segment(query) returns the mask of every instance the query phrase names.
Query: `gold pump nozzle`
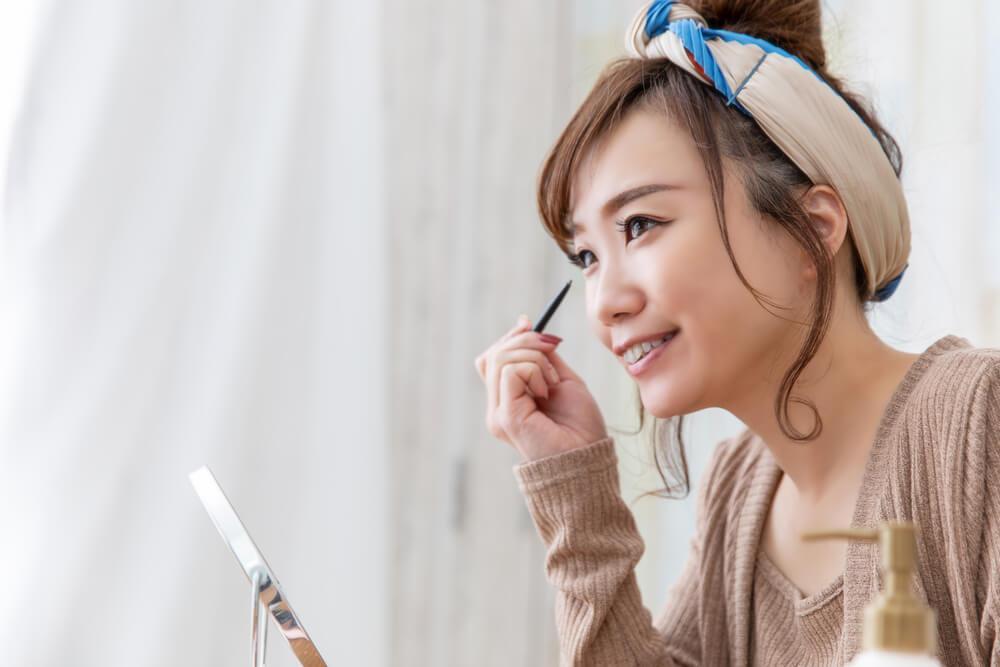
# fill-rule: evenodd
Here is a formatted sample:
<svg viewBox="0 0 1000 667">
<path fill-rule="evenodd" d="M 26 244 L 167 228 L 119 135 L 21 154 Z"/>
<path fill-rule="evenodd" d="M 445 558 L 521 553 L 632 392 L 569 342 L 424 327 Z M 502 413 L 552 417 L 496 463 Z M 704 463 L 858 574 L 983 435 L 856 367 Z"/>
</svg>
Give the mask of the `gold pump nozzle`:
<svg viewBox="0 0 1000 667">
<path fill-rule="evenodd" d="M 802 539 L 809 541 L 823 539 L 843 539 L 859 541 L 878 542 L 881 554 L 881 568 L 885 582 L 883 590 L 865 609 L 862 650 L 881 650 L 936 655 L 936 613 L 913 595 L 910 583 L 916 564 L 916 542 L 915 527 L 912 522 L 893 521 L 882 523 L 878 530 L 852 529 L 810 532 L 802 535 Z"/>
</svg>

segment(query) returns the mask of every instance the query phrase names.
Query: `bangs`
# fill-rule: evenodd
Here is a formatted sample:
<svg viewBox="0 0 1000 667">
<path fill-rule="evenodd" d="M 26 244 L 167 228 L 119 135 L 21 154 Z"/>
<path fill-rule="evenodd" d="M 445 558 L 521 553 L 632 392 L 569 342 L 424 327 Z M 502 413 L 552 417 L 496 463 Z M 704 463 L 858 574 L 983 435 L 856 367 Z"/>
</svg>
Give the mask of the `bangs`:
<svg viewBox="0 0 1000 667">
<path fill-rule="evenodd" d="M 572 251 L 573 233 L 570 220 L 573 183 L 582 163 L 617 126 L 626 112 L 646 96 L 655 79 L 661 77 L 664 70 L 675 66 L 668 59 L 642 60 L 623 58 L 611 62 L 604 69 L 585 99 L 574 114 L 545 159 L 539 175 L 537 187 L 537 203 L 543 226 L 567 256 Z"/>
</svg>

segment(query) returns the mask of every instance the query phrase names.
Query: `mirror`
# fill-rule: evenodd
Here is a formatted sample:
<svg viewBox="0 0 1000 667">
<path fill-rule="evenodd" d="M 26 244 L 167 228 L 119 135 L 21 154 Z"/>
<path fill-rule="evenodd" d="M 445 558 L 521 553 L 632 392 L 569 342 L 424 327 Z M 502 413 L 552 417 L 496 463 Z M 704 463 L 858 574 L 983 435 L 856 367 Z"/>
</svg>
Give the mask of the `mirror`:
<svg viewBox="0 0 1000 667">
<path fill-rule="evenodd" d="M 223 539 L 236 557 L 251 584 L 251 652 L 253 667 L 264 667 L 266 649 L 267 617 L 271 616 L 301 664 L 307 667 L 327 667 L 325 663 L 305 629 L 292 609 L 280 584 L 210 470 L 204 466 L 189 474 L 194 489 Z"/>
</svg>

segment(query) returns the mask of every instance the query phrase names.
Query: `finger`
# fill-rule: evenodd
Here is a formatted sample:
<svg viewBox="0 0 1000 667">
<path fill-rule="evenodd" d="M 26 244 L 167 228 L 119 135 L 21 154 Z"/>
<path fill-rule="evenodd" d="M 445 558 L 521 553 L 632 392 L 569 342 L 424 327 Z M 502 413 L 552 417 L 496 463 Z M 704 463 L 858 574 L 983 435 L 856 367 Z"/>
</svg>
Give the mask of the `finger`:
<svg viewBox="0 0 1000 667">
<path fill-rule="evenodd" d="M 561 338 L 558 342 L 545 339 L 546 334 L 539 333 L 529 330 L 527 330 L 516 334 L 499 345 L 499 349 L 508 348 L 517 348 L 522 347 L 536 349 L 543 351 L 547 351 L 553 349 L 561 343 Z"/>
<path fill-rule="evenodd" d="M 516 324 L 502 336 L 495 344 L 478 356 L 475 360 L 475 367 L 481 378 L 485 380 L 487 362 L 487 358 L 494 347 L 499 343 L 507 340 L 516 334 L 530 329 L 530 322 L 525 314 L 521 314 L 518 319 Z"/>
<path fill-rule="evenodd" d="M 554 384 L 559 382 L 560 378 L 554 366 L 545 353 L 548 351 L 543 347 L 540 349 L 526 348 L 522 347 L 499 352 L 496 357 L 496 364 L 501 365 L 507 363 L 523 361 L 528 361 L 536 363 L 544 372 L 543 379 L 548 383 Z"/>
<path fill-rule="evenodd" d="M 509 340 L 514 336 L 520 333 L 530 330 L 531 326 L 529 321 L 526 316 L 521 314 L 516 325 L 507 332 L 492 346 L 476 358 L 475 363 L 475 367 L 481 379 L 485 381 L 490 354 L 502 343 Z"/>
<path fill-rule="evenodd" d="M 544 369 L 549 376 L 541 375 L 541 382 L 546 385 L 544 395 L 547 396 L 547 385 L 550 381 L 554 383 L 558 382 L 558 374 L 555 369 L 542 350 L 522 348 L 517 348 L 512 350 L 504 350 L 497 353 L 494 360 L 494 366 L 490 371 L 490 376 L 488 394 L 488 410 L 496 408 L 499 402 L 499 389 L 501 373 L 506 365 L 524 363 L 530 363 L 538 367 L 540 372 Z M 533 388 L 537 395 L 543 395 L 540 388 Z"/>
<path fill-rule="evenodd" d="M 516 364 L 516 371 L 518 376 L 527 384 L 527 388 L 530 392 L 533 398 L 549 398 L 549 387 L 542 370 L 537 362 L 520 362 Z"/>
<path fill-rule="evenodd" d="M 508 340 L 498 342 L 491 350 L 487 357 L 484 370 L 488 387 L 488 395 L 492 397 L 489 402 L 489 406 L 496 406 L 498 399 L 497 389 L 500 367 L 504 362 L 512 359 L 509 355 L 510 351 L 520 349 L 536 350 L 543 353 L 554 348 L 554 344 L 546 342 L 539 338 L 537 333 L 527 331 L 516 335 Z M 546 371 L 553 382 L 558 382 L 558 373 L 553 374 L 554 367 L 550 368 L 546 367 Z M 543 367 L 548 366 L 539 360 Z"/>
<path fill-rule="evenodd" d="M 558 368 L 552 360 L 550 353 L 554 352 L 560 343 L 551 343 L 543 340 L 537 332 L 527 331 L 512 338 L 503 345 L 509 348 L 522 348 L 538 350 L 545 355 L 547 364 L 539 364 L 544 367 L 549 379 L 553 382 L 557 383 L 562 379 L 572 377 L 578 379 L 570 369 L 569 374 L 562 374 L 558 372 Z"/>
<path fill-rule="evenodd" d="M 532 375 L 537 377 L 535 387 L 544 387 L 547 392 L 547 387 L 539 376 L 540 372 L 535 364 L 525 362 L 514 364 L 506 364 L 501 374 L 499 392 L 500 398 L 497 409 L 498 421 L 509 435 L 513 427 L 512 418 L 512 410 L 517 401 L 527 395 L 534 400 L 534 396 L 530 396 L 529 391 Z"/>
<path fill-rule="evenodd" d="M 528 362 L 533 360 L 538 361 L 537 357 L 532 357 L 531 354 L 541 354 L 536 351 L 523 349 L 507 350 L 497 353 L 493 362 L 488 368 L 487 397 L 487 414 L 495 411 L 499 408 L 502 378 L 506 368 L 515 364 Z"/>
</svg>

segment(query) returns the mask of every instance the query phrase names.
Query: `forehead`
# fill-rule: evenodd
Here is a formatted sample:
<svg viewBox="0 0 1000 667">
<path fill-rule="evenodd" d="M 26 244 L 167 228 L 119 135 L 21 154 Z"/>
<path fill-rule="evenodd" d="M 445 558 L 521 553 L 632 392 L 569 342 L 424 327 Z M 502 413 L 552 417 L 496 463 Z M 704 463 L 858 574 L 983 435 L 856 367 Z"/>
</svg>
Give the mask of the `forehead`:
<svg viewBox="0 0 1000 667">
<path fill-rule="evenodd" d="M 603 217 L 602 210 L 606 203 L 623 191 L 647 184 L 675 184 L 687 188 L 696 186 L 704 177 L 701 157 L 689 133 L 666 115 L 646 110 L 633 110 L 626 115 L 618 126 L 589 152 L 578 168 L 571 190 L 570 220 L 585 228 Z"/>
</svg>

